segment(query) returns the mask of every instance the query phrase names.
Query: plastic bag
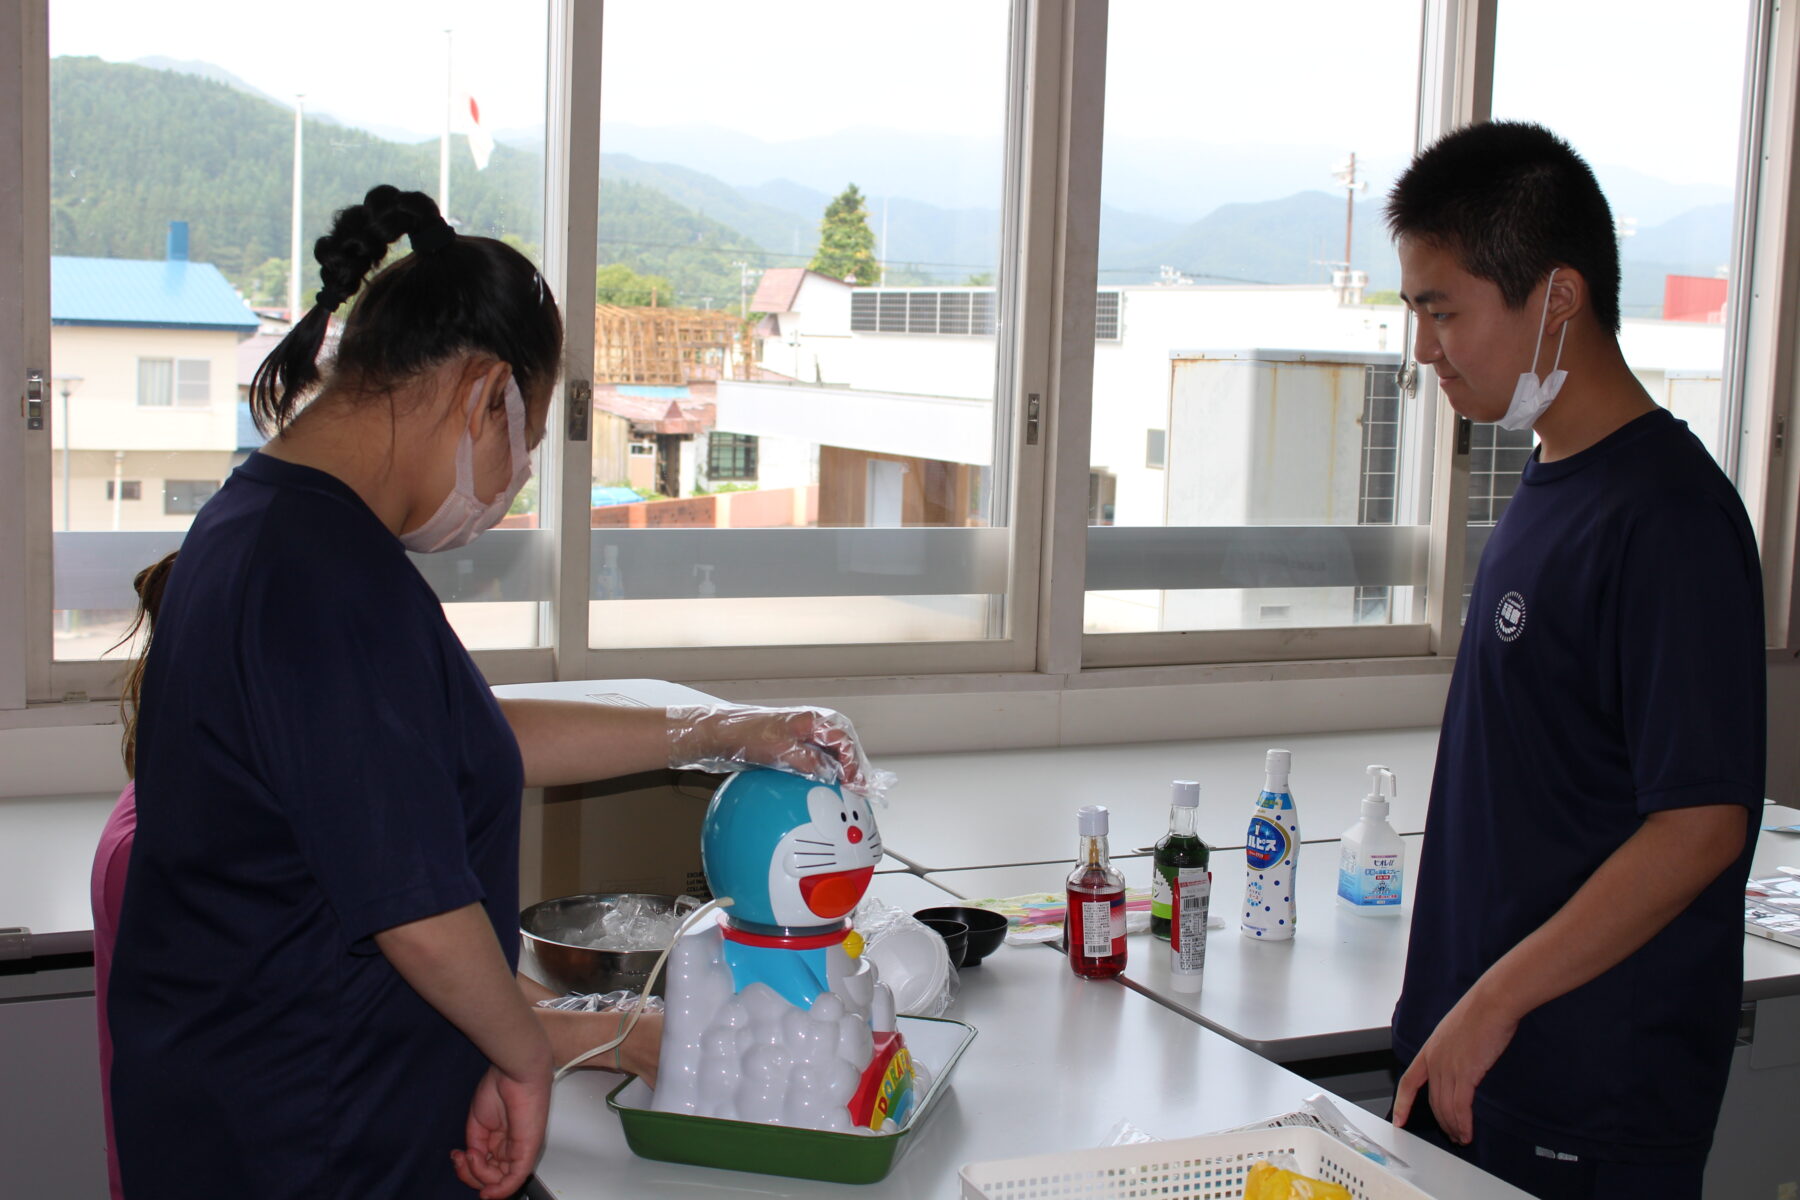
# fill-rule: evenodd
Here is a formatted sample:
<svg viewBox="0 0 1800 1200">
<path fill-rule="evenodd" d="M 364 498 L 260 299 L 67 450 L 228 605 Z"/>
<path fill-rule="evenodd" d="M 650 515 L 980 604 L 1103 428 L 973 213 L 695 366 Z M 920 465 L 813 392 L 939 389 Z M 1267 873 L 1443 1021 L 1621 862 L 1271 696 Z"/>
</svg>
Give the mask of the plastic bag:
<svg viewBox="0 0 1800 1200">
<path fill-rule="evenodd" d="M 1121 1119 L 1109 1131 L 1101 1146 L 1106 1147 L 1152 1143 L 1163 1140 L 1142 1130 L 1126 1119 Z"/>
<path fill-rule="evenodd" d="M 1361 1133 L 1325 1094 L 1317 1093 L 1307 1099 L 1302 1109 L 1237 1128 L 1228 1132 L 1291 1127 L 1308 1127 L 1321 1130 L 1375 1163 L 1385 1166 L 1410 1167 L 1409 1163 L 1390 1150 L 1374 1142 Z"/>
<path fill-rule="evenodd" d="M 639 1005 L 646 1014 L 663 1013 L 665 1006 L 663 998 L 655 996 L 645 997 L 633 990 L 618 990 L 613 992 L 588 994 L 572 993 L 564 996 L 537 1001 L 537 1007 L 562 1011 L 595 1012 L 629 1011 Z"/>
<path fill-rule="evenodd" d="M 959 985 L 958 971 L 950 965 L 948 947 L 939 935 L 907 913 L 875 898 L 866 898 L 857 909 L 851 923 L 863 940 L 862 954 L 876 966 L 880 981 L 894 994 L 896 1013 L 926 1017 L 939 1017 L 950 1007 Z"/>
<path fill-rule="evenodd" d="M 676 706 L 666 709 L 670 747 L 669 765 L 676 770 L 696 769 L 720 774 L 757 766 L 770 767 L 841 787 L 883 804 L 897 777 L 891 772 L 872 767 L 848 718 L 833 710 L 816 707 Z"/>
<path fill-rule="evenodd" d="M 672 908 L 660 895 L 625 895 L 597 915 L 594 921 L 569 939 L 572 943 L 594 950 L 625 952 L 659 951 L 669 946 L 680 923 L 700 903 L 696 898 L 684 895 L 676 897 Z"/>
</svg>

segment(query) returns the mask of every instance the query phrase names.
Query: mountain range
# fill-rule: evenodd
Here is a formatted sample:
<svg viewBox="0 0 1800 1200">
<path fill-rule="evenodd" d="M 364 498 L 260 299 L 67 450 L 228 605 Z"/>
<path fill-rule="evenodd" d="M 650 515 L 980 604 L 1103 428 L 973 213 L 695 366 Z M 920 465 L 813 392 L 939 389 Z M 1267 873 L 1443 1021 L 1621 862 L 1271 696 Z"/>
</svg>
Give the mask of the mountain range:
<svg viewBox="0 0 1800 1200">
<path fill-rule="evenodd" d="M 604 124 L 599 259 L 669 278 L 681 302 L 727 307 L 739 300 L 741 261 L 754 267 L 805 265 L 817 241 L 819 218 L 831 196 L 853 181 L 863 191 L 890 283 L 956 283 L 993 274 L 1000 237 L 999 145 L 991 136 L 948 137 L 868 128 L 782 142 L 703 125 L 653 128 Z M 249 294 L 284 290 L 293 108 L 212 64 L 161 59 L 124 64 L 65 58 L 52 62 L 53 245 L 56 252 L 155 257 L 168 219 L 191 221 L 195 256 L 215 262 Z M 1344 193 L 1321 187 L 1336 157 L 1329 148 L 1146 144 L 1120 139 L 1106 146 L 1100 248 L 1101 285 L 1152 282 L 1166 266 L 1192 278 L 1278 283 L 1318 282 L 1344 253 Z M 1658 312 L 1665 273 L 1713 275 L 1728 257 L 1731 207 L 1723 189 L 1668 184 L 1625 170 L 1596 168 L 1618 211 L 1636 217 L 1635 233 L 1622 242 L 1627 314 Z M 378 180 L 435 191 L 438 144 L 397 130 L 357 127 L 324 113 L 308 112 L 304 226 L 309 239 L 325 229 L 331 212 Z M 487 171 L 476 172 L 458 136 L 452 166 L 452 217 L 469 229 L 540 242 L 541 135 L 504 130 Z M 1374 201 L 1401 163 L 1358 157 L 1373 188 L 1355 204 L 1353 260 L 1377 290 L 1397 287 L 1397 267 Z"/>
</svg>

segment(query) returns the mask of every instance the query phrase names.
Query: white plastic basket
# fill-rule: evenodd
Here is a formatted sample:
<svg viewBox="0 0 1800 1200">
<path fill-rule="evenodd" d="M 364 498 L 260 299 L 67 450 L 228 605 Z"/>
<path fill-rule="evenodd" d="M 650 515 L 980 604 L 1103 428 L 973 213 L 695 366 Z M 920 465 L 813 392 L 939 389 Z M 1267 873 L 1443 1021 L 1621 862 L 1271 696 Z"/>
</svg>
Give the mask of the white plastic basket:
<svg viewBox="0 0 1800 1200">
<path fill-rule="evenodd" d="M 1431 1200 L 1428 1194 L 1317 1129 L 1291 1127 L 1227 1133 L 968 1164 L 961 1171 L 963 1200 L 1242 1200 L 1246 1175 L 1255 1162 L 1286 1152 L 1302 1173 L 1344 1186 L 1358 1200 Z"/>
</svg>

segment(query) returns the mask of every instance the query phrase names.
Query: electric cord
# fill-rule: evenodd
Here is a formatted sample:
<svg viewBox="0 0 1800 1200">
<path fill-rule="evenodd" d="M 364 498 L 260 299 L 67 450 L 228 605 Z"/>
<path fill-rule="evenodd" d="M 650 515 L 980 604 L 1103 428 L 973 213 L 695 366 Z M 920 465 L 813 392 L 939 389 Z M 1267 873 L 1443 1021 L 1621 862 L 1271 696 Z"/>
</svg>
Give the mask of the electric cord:
<svg viewBox="0 0 1800 1200">
<path fill-rule="evenodd" d="M 627 1039 L 644 1011 L 642 998 L 649 995 L 677 941 L 707 913 L 733 905 L 730 897 L 721 897 L 709 901 L 691 913 L 680 923 L 670 941 L 658 957 L 643 987 L 639 1002 L 633 1008 L 622 1030 L 614 1039 L 591 1048 L 560 1067 L 553 1077 L 553 1083 L 559 1082 L 573 1070 L 589 1060 L 610 1050 L 614 1051 L 615 1067 L 619 1066 L 620 1060 L 617 1051 Z"/>
</svg>

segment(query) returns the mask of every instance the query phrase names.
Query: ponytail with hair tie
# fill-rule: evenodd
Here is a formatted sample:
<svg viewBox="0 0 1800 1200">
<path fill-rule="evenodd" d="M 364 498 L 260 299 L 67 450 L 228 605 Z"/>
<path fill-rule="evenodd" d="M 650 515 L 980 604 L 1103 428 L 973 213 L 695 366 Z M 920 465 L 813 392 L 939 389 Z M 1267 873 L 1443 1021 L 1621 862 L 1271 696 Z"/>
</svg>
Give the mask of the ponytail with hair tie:
<svg viewBox="0 0 1800 1200">
<path fill-rule="evenodd" d="M 428 195 L 379 184 L 360 203 L 337 211 L 330 232 L 313 243 L 323 285 L 311 307 L 259 366 L 250 389 L 250 408 L 258 429 L 266 435 L 278 434 L 324 382 L 318 361 L 333 311 L 361 292 L 362 298 L 346 320 L 330 371 L 368 393 L 389 393 L 412 377 L 458 354 L 484 354 L 509 364 L 522 391 L 530 397 L 546 393 L 560 366 L 563 325 L 555 303 L 532 264 L 513 248 L 490 238 L 459 236 Z M 409 238 L 412 251 L 365 282 L 402 235 Z"/>
</svg>

